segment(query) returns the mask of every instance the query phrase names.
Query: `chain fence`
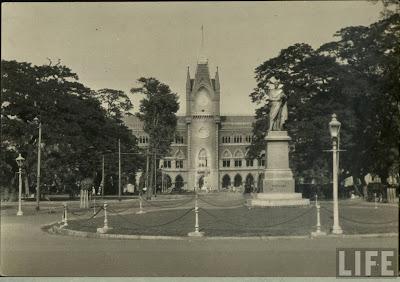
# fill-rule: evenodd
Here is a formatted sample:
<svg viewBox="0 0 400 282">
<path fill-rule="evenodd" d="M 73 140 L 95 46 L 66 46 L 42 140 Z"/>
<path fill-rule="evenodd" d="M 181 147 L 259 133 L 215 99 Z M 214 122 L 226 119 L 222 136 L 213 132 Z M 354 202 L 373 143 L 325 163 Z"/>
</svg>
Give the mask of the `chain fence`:
<svg viewBox="0 0 400 282">
<path fill-rule="evenodd" d="M 188 209 L 182 214 L 177 217 L 174 218 L 169 220 L 166 222 L 158 224 L 153 225 L 149 225 L 141 224 L 137 222 L 132 221 L 132 219 L 120 214 L 121 213 L 115 213 L 114 211 L 110 210 L 109 209 L 110 213 L 113 213 L 122 219 L 126 222 L 140 227 L 147 228 L 155 228 L 165 226 L 176 222 L 180 220 L 186 216 L 192 211 L 193 211 L 193 208 L 189 208 L 191 209 Z M 129 227 L 120 227 L 124 229 L 129 229 Z"/>
<path fill-rule="evenodd" d="M 198 213 L 202 214 L 201 226 L 199 230 L 208 231 L 227 231 L 236 230 L 243 233 L 250 232 L 253 234 L 261 235 L 269 232 L 268 228 L 272 228 L 282 226 L 282 230 L 293 228 L 298 228 L 304 230 L 310 226 L 314 219 L 314 216 L 310 217 L 309 214 L 317 211 L 316 205 L 313 204 L 299 208 L 287 207 L 286 211 L 280 207 L 279 209 L 271 208 L 263 209 L 262 213 L 247 206 L 245 198 L 237 200 L 218 200 L 205 195 L 196 195 L 184 200 L 174 200 L 168 203 L 160 201 L 154 202 L 143 198 L 133 202 L 125 203 L 115 203 L 107 205 L 107 214 L 112 215 L 111 225 L 115 225 L 117 229 L 135 231 L 150 229 L 155 229 L 171 225 L 168 229 L 181 230 L 188 227 L 188 221 L 184 219 L 183 223 L 175 224 L 188 216 L 191 212 L 195 211 L 196 225 L 198 221 Z M 92 228 L 99 227 L 99 217 L 95 218 L 104 210 L 104 203 L 98 203 L 98 205 L 87 208 L 67 207 L 68 219 L 72 221 L 75 228 Z M 152 208 L 151 212 L 160 212 L 164 210 L 179 208 L 178 211 L 173 213 L 173 218 L 167 218 L 162 222 L 155 224 L 149 224 L 143 223 L 143 216 L 136 215 L 127 212 L 133 209 L 137 209 L 141 207 L 140 212 L 143 207 Z M 365 225 L 377 225 L 381 226 L 395 223 L 399 220 L 376 221 L 362 220 L 349 217 L 347 214 L 338 216 L 345 221 L 356 224 Z M 319 207 L 326 214 L 331 216 L 333 212 L 324 201 L 318 201 L 318 203 L 325 203 Z M 341 206 L 350 207 L 362 204 L 362 201 L 358 201 L 347 204 L 340 203 Z M 225 216 L 225 212 L 219 211 L 227 208 L 236 209 L 229 216 Z M 253 221 L 254 215 L 260 215 L 263 214 L 264 217 Z M 53 209 L 63 209 L 65 206 L 57 206 Z M 155 215 L 155 219 L 159 220 L 164 218 Z M 303 218 L 306 218 L 300 223 L 294 223 Z M 309 200 L 319 200 L 315 196 Z M 196 202 L 190 207 L 186 206 L 193 202 Z M 228 229 L 230 225 L 233 229 Z"/>
<path fill-rule="evenodd" d="M 296 220 L 306 215 L 312 211 L 314 207 L 311 207 L 306 209 L 306 211 L 300 214 L 285 220 L 271 224 L 262 225 L 261 227 L 264 228 L 274 227 L 276 226 L 285 224 Z M 250 226 L 250 224 L 241 224 L 229 221 L 221 218 L 217 216 L 211 212 L 205 209 L 201 208 L 200 209 L 201 211 L 213 218 L 217 221 L 222 222 L 238 227 L 244 227 L 248 229 L 254 228 L 254 226 Z M 260 229 L 260 226 L 257 228 L 255 229 Z"/>
<path fill-rule="evenodd" d="M 363 221 L 356 219 L 352 219 L 339 214 L 339 218 L 344 220 L 350 222 L 358 224 L 373 225 L 385 225 L 394 223 L 398 223 L 399 222 L 398 218 L 397 220 L 384 221 L 374 222 L 367 221 Z M 333 211 L 325 207 L 321 206 L 321 208 L 324 212 L 329 214 L 330 215 L 334 214 L 333 213 Z"/>
<path fill-rule="evenodd" d="M 224 201 L 224 204 L 218 203 L 215 202 L 217 201 L 212 202 L 212 200 L 208 199 L 206 201 L 205 196 L 199 196 L 198 199 L 203 202 L 209 205 L 214 207 L 225 208 L 234 208 L 245 207 L 245 203 L 244 200 L 234 201 L 229 201 L 231 202 Z"/>
</svg>

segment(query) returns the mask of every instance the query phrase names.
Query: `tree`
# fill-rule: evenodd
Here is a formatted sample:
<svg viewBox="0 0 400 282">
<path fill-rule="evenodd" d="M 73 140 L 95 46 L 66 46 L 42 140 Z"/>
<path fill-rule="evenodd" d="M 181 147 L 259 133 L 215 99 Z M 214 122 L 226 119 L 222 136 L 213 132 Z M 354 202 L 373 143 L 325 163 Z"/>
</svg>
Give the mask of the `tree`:
<svg viewBox="0 0 400 282">
<path fill-rule="evenodd" d="M 352 91 L 358 94 L 354 97 L 359 101 L 364 100 L 364 102 L 354 104 L 357 115 L 361 116 L 359 128 L 366 132 L 363 149 L 369 157 L 364 164 L 363 173 L 373 172 L 379 175 L 385 184 L 390 170 L 398 165 L 400 130 L 400 89 L 399 85 L 400 61 L 400 14 L 394 14 L 368 27 L 348 27 L 337 32 L 336 36 L 341 38 L 337 41 L 323 45 L 320 49 L 340 61 L 354 72 L 366 85 L 363 92 Z M 360 139 L 364 136 L 360 134 Z"/>
<path fill-rule="evenodd" d="M 154 169 L 156 161 L 156 156 L 161 158 L 169 152 L 171 143 L 175 135 L 177 122 L 176 113 L 179 108 L 178 98 L 177 94 L 173 93 L 168 85 L 162 83 L 153 77 L 147 78 L 142 77 L 137 80 L 141 87 L 131 88 L 131 94 L 144 94 L 144 99 L 141 100 L 138 116 L 144 123 L 143 129 L 149 136 L 149 150 L 153 157 L 150 166 L 149 184 L 147 188 L 147 197 L 149 198 L 152 192 Z"/>
<path fill-rule="evenodd" d="M 267 131 L 263 127 L 268 121 L 268 96 L 262 89 L 267 88 L 269 79 L 274 76 L 282 81 L 284 92 L 288 94 L 289 118 L 285 126 L 293 139 L 291 156 L 291 163 L 297 174 L 324 182 L 330 169 L 327 155 L 321 151 L 330 147 L 330 139 L 327 126 L 331 113 L 336 113 L 342 122 L 341 137 L 341 146 L 347 150 L 341 156 L 342 178 L 350 175 L 362 181 L 368 172 L 376 172 L 385 182 L 389 169 L 398 163 L 399 117 L 399 15 L 394 15 L 368 27 L 350 27 L 340 30 L 336 35 L 341 39 L 323 45 L 315 51 L 308 44 L 296 44 L 282 50 L 278 57 L 268 60 L 256 68 L 257 87 L 250 95 L 253 101 L 260 105 L 256 112 L 256 121 L 253 127 L 254 134 L 257 136 L 251 147 L 253 155 L 265 146 L 263 135 Z"/>
<path fill-rule="evenodd" d="M 133 106 L 129 98 L 123 91 L 105 88 L 106 89 L 101 89 L 93 93 L 102 104 L 106 111 L 108 117 L 118 120 L 122 119 L 123 115 L 130 115 L 129 111 L 133 109 Z"/>
<path fill-rule="evenodd" d="M 65 66 L 59 64 L 53 65 L 33 66 L 28 63 L 2 60 L 2 111 L 1 115 L 2 125 L 2 140 L 1 185 L 3 190 L 7 189 L 14 178 L 14 173 L 16 169 L 15 158 L 18 152 L 22 154 L 26 160 L 25 170 L 31 183 L 36 182 L 37 144 L 37 126 L 33 121 L 35 117 L 39 117 L 42 124 L 42 168 L 41 184 L 48 187 L 54 186 L 61 190 L 77 189 L 76 182 L 87 177 L 94 177 L 101 167 L 100 158 L 101 153 L 107 149 L 116 151 L 116 140 L 121 139 L 122 150 L 137 150 L 135 138 L 126 127 L 114 119 L 110 119 L 101 107 L 100 102 L 91 95 L 91 90 L 78 81 L 78 76 Z M 128 168 L 132 170 L 138 166 L 138 160 L 127 163 Z M 115 173 L 117 165 L 109 169 L 110 174 Z"/>
</svg>

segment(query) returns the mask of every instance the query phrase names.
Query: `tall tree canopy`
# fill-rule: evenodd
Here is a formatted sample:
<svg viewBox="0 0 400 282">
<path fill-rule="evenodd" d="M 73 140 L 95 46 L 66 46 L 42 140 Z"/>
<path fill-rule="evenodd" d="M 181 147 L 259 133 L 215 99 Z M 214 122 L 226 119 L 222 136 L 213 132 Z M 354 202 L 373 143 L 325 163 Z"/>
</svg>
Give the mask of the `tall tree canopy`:
<svg viewBox="0 0 400 282">
<path fill-rule="evenodd" d="M 154 163 L 156 162 L 155 154 L 159 157 L 163 157 L 169 152 L 171 143 L 175 135 L 177 121 L 176 112 L 179 110 L 178 95 L 172 92 L 169 86 L 152 77 L 148 78 L 143 77 L 138 79 L 139 87 L 133 88 L 131 89 L 131 93 L 144 95 L 144 97 L 141 101 L 137 115 L 144 123 L 144 130 L 149 136 L 149 149 L 153 156 L 153 160 L 151 166 L 151 174 L 148 190 L 148 194 L 150 196 L 152 184 Z"/>
<path fill-rule="evenodd" d="M 94 93 L 97 98 L 102 104 L 106 111 L 108 117 L 116 119 L 121 120 L 124 115 L 129 115 L 130 113 L 129 111 L 133 109 L 132 103 L 127 94 L 120 90 L 117 90 L 105 88 L 106 89 L 101 89 L 95 92 Z"/>
<path fill-rule="evenodd" d="M 86 177 L 92 177 L 100 169 L 101 153 L 107 150 L 116 151 L 116 141 L 119 137 L 125 150 L 136 148 L 136 140 L 129 130 L 115 119 L 111 119 L 101 107 L 101 102 L 92 96 L 92 91 L 78 81 L 78 76 L 67 67 L 59 64 L 53 65 L 33 66 L 29 63 L 3 60 L 1 66 L 2 76 L 1 80 L 2 88 L 1 118 L 2 138 L 1 142 L 2 156 L 0 173 L 1 185 L 3 189 L 7 188 L 15 175 L 16 167 L 15 158 L 19 152 L 25 157 L 26 161 L 25 169 L 31 183 L 35 182 L 36 174 L 38 125 L 34 121 L 35 117 L 39 118 L 42 125 L 42 185 L 52 185 L 68 189 L 76 188 L 75 182 Z M 126 170 L 134 170 L 138 163 L 134 162 L 126 162 Z M 107 171 L 111 174 L 115 172 L 115 166 Z"/>
<path fill-rule="evenodd" d="M 345 172 L 362 180 L 368 172 L 376 173 L 385 181 L 389 170 L 397 165 L 400 127 L 399 118 L 399 15 L 395 14 L 368 27 L 349 27 L 336 32 L 338 40 L 325 44 L 315 51 L 307 44 L 296 44 L 282 50 L 278 56 L 268 60 L 255 69 L 257 86 L 250 95 L 253 102 L 258 103 L 259 107 L 256 111 L 256 121 L 253 127 L 255 136 L 250 152 L 255 156 L 265 147 L 264 137 L 266 132 L 269 108 L 267 94 L 263 89 L 268 89 L 268 82 L 273 76 L 281 80 L 284 92 L 288 95 L 288 104 L 289 116 L 286 127 L 293 140 L 293 149 L 291 153 L 291 163 L 297 175 L 315 179 L 324 182 L 329 176 L 329 156 L 322 151 L 330 147 L 328 124 L 332 113 L 336 113 L 342 123 L 341 136 L 341 147 L 347 151 L 341 154 L 341 165 Z"/>
</svg>

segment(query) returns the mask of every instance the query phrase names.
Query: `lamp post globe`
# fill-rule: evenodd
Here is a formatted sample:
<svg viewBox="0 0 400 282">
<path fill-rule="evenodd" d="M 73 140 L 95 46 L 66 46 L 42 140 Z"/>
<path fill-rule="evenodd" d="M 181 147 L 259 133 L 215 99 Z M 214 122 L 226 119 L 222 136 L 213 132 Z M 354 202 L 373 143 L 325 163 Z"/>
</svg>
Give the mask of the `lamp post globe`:
<svg viewBox="0 0 400 282">
<path fill-rule="evenodd" d="M 19 184 L 18 209 L 17 216 L 21 216 L 23 215 L 22 208 L 22 168 L 25 160 L 20 153 L 16 159 L 16 160 L 19 170 Z"/>
<path fill-rule="evenodd" d="M 338 164 L 337 160 L 338 156 L 338 143 L 341 124 L 337 119 L 336 114 L 332 114 L 332 118 L 329 124 L 329 128 L 332 141 L 333 165 L 333 213 L 334 211 L 333 218 L 334 216 L 332 232 L 334 234 L 342 234 L 343 232 L 340 226 L 339 221 L 338 195 Z"/>
<path fill-rule="evenodd" d="M 332 118 L 330 122 L 329 121 L 329 126 L 330 134 L 332 139 L 336 138 L 337 139 L 339 135 L 341 124 L 337 119 L 337 118 L 336 114 L 332 114 Z"/>
</svg>

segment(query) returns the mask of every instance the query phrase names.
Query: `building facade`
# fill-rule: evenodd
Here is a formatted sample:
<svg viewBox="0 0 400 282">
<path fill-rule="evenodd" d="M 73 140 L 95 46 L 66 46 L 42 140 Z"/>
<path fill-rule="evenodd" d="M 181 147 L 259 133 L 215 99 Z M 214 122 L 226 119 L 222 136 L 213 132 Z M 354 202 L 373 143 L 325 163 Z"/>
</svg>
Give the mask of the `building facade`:
<svg viewBox="0 0 400 282">
<path fill-rule="evenodd" d="M 208 190 L 235 189 L 250 191 L 261 190 L 265 161 L 265 157 L 262 153 L 258 159 L 247 159 L 247 148 L 252 140 L 252 124 L 255 116 L 220 116 L 220 101 L 221 93 L 218 68 L 213 79 L 210 75 L 208 64 L 208 60 L 203 58 L 198 61 L 193 79 L 188 68 L 186 82 L 186 116 L 178 116 L 178 121 L 175 139 L 171 146 L 171 153 L 161 161 L 162 168 L 164 189 L 172 187 L 189 190 L 197 189 Z M 132 130 L 138 141 L 140 147 L 146 147 L 150 138 L 143 130 L 143 123 L 136 116 L 130 116 L 125 119 L 126 125 Z"/>
</svg>

